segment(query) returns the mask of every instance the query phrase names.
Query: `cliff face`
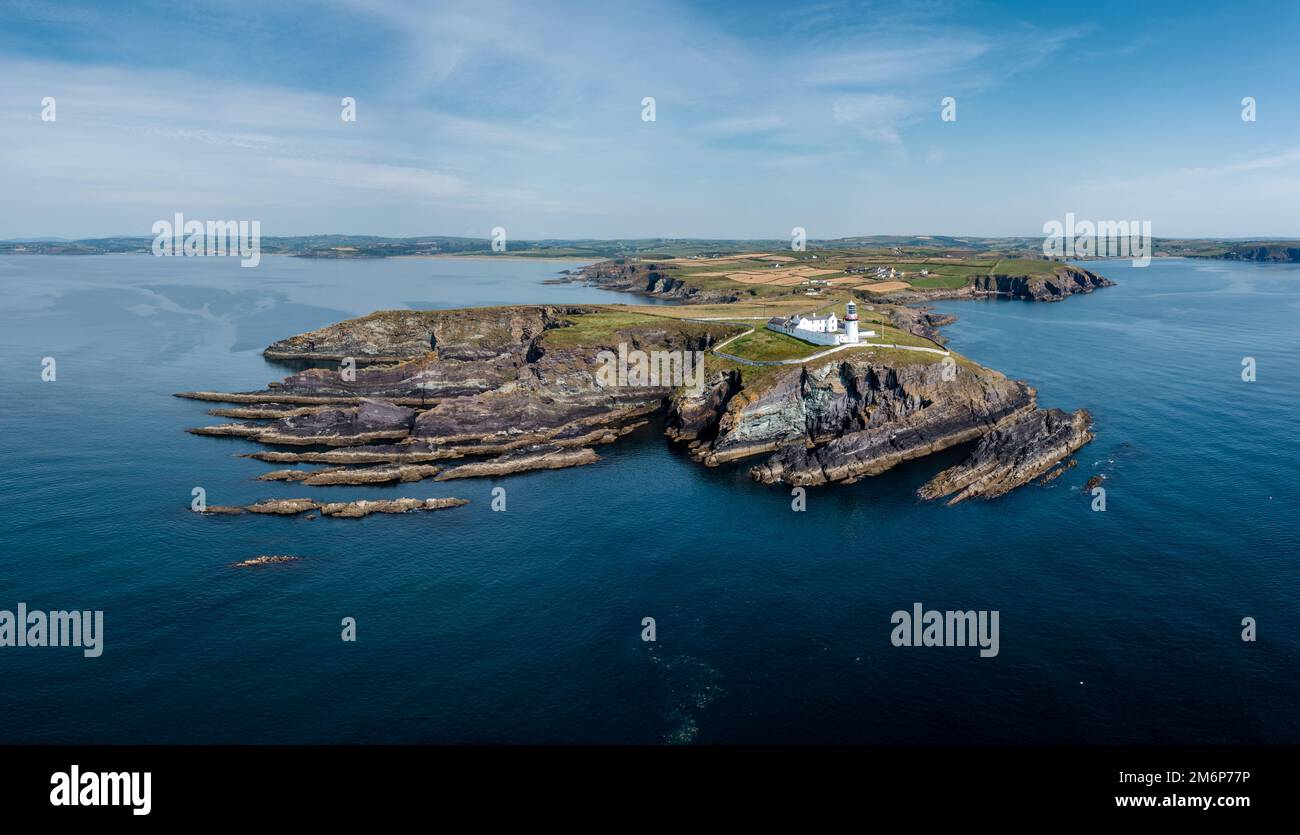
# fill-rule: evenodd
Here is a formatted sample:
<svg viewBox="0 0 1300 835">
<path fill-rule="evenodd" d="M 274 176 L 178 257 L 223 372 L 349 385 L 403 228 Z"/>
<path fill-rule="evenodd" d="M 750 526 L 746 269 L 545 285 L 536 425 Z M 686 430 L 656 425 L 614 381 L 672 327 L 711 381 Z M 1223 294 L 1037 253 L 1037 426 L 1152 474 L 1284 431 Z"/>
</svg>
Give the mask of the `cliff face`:
<svg viewBox="0 0 1300 835">
<path fill-rule="evenodd" d="M 955 374 L 945 374 L 945 363 L 901 360 L 857 355 L 811 368 L 793 367 L 756 392 L 743 390 L 731 397 L 719 418 L 716 437 L 706 444 L 697 444 L 694 450 L 697 459 L 710 465 L 769 452 L 770 458 L 750 471 L 760 481 L 808 485 L 851 480 L 881 472 L 900 463 L 984 435 L 1006 416 L 1034 408 L 1035 396 L 1030 387 L 969 363 L 955 364 Z"/>
<path fill-rule="evenodd" d="M 1101 287 L 1113 286 L 1113 282 L 1093 272 L 1070 265 L 1061 265 L 1055 274 L 1013 275 L 987 275 L 975 277 L 972 285 L 976 295 L 995 295 L 1034 301 L 1059 301 L 1071 295 L 1090 292 Z"/>
<path fill-rule="evenodd" d="M 351 357 L 359 367 L 349 379 L 340 367 L 307 369 L 289 376 L 275 388 L 291 396 L 334 396 L 387 397 L 410 401 L 452 396 L 465 396 L 494 390 L 516 379 L 529 362 L 540 336 L 550 330 L 571 325 L 571 317 L 591 310 L 580 307 L 522 306 L 451 311 L 383 311 L 332 325 L 274 343 L 263 354 L 270 359 L 338 362 Z"/>
<path fill-rule="evenodd" d="M 260 400 L 277 407 L 260 409 L 269 422 L 222 425 L 191 430 L 197 434 L 239 437 L 267 444 L 348 447 L 326 460 L 317 453 L 291 454 L 274 460 L 346 463 L 396 463 L 480 455 L 503 455 L 540 445 L 568 448 L 611 442 L 663 406 L 676 389 L 671 385 L 600 386 L 597 381 L 603 351 L 655 349 L 674 352 L 701 352 L 732 325 L 705 326 L 652 317 L 573 344 L 543 338 L 572 324 L 572 320 L 597 308 L 520 307 L 455 311 L 389 311 L 348 321 L 275 343 L 267 354 L 317 359 L 339 355 L 379 357 L 404 356 L 426 342 L 421 355 L 399 362 L 358 367 L 345 376 L 339 368 L 313 368 L 294 373 L 264 392 L 223 395 L 211 392 L 187 394 L 204 399 Z M 280 400 L 290 402 L 359 401 L 359 405 L 322 406 L 296 410 L 275 403 Z M 577 462 L 580 457 L 557 455 L 547 460 Z M 249 409 L 239 413 L 257 419 L 259 410 Z M 503 463 L 519 467 L 521 455 Z"/>
<path fill-rule="evenodd" d="M 742 388 L 742 378 L 739 370 L 730 370 L 716 375 L 700 393 L 678 392 L 674 394 L 666 423 L 665 433 L 672 439 L 695 444 L 711 441 L 717 436 L 720 420 L 727 411 L 730 401 Z"/>
</svg>

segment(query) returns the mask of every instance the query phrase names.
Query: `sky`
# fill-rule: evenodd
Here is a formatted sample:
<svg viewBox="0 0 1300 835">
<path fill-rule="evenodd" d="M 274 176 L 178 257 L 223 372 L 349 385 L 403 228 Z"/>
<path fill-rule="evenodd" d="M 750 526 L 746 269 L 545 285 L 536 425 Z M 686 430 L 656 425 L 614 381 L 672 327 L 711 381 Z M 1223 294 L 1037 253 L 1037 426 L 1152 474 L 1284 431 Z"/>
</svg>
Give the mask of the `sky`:
<svg viewBox="0 0 1300 835">
<path fill-rule="evenodd" d="M 1157 237 L 1300 237 L 1300 3 L 789 2 L 430 2 L 391 0 L 36 2 L 5 0 L 0 9 L 0 238 L 150 236 L 154 221 L 170 218 L 260 220 L 263 236 L 326 234 L 489 236 L 499 226 L 512 238 L 788 238 L 796 225 L 811 239 L 880 234 L 1039 235 L 1050 220 L 1147 220 Z M 1243 97 L 1256 99 L 1256 121 L 1242 121 Z M 356 121 L 341 119 L 344 96 L 356 100 Z M 955 121 L 941 118 L 946 97 L 955 100 Z M 54 121 L 42 119 L 46 97 L 55 99 Z M 645 120 L 645 98 L 654 98 L 654 120 Z"/>
</svg>

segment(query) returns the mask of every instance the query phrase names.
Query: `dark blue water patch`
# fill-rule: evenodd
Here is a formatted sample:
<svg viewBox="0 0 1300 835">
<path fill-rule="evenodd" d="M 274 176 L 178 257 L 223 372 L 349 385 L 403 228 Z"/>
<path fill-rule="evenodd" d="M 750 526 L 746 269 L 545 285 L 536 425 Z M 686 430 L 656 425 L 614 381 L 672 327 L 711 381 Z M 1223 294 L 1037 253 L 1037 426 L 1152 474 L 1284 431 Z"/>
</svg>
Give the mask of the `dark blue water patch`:
<svg viewBox="0 0 1300 835">
<path fill-rule="evenodd" d="M 600 449 L 595 465 L 512 477 L 362 488 L 311 488 L 255 480 L 272 466 L 236 456 L 259 448 L 243 440 L 191 437 L 183 427 L 213 423 L 208 404 L 170 397 L 182 389 L 251 390 L 288 373 L 259 356 L 268 342 L 383 307 L 568 300 L 576 285 L 541 285 L 553 264 L 424 261 L 328 262 L 265 258 L 266 274 L 230 263 L 125 257 L 101 259 L 0 258 L 0 390 L 1 605 L 105 610 L 105 654 L 90 660 L 74 649 L 0 648 L 0 663 L 14 685 L 0 693 L 0 736 L 10 742 L 962 742 L 1300 742 L 1299 613 L 1295 407 L 1300 400 L 1300 271 L 1288 266 L 1161 261 L 1142 271 L 1115 262 L 1091 265 L 1120 285 L 1057 304 L 991 302 L 943 304 L 961 320 L 946 329 L 955 350 L 1035 386 L 1044 405 L 1091 410 L 1097 439 L 1077 454 L 1078 466 L 1050 485 L 954 507 L 918 501 L 914 490 L 965 451 L 952 449 L 852 485 L 808 489 L 806 511 L 792 511 L 790 488 L 754 483 L 745 462 L 706 469 L 652 426 Z M 188 511 L 195 485 L 215 504 L 300 495 L 329 498 L 462 496 L 472 504 L 455 510 L 357 520 L 199 516 Z M 998 609 L 1000 655 L 982 659 L 975 648 L 892 647 L 890 614 L 917 601 L 936 609 Z M 248 571 L 229 564 L 261 554 L 293 554 L 301 561 Z M 1096 514 L 1083 482 L 1105 474 L 1108 510 Z M 58 358 L 58 381 L 40 382 L 41 357 Z M 357 618 L 358 642 L 340 641 L 342 617 Z M 1259 641 L 1240 640 L 1242 617 L 1258 619 Z M 1258 382 L 1240 380 L 1242 357 L 1258 360 Z M 642 618 L 656 618 L 657 642 L 641 641 Z M 507 512 L 491 511 L 494 487 L 506 488 Z"/>
</svg>

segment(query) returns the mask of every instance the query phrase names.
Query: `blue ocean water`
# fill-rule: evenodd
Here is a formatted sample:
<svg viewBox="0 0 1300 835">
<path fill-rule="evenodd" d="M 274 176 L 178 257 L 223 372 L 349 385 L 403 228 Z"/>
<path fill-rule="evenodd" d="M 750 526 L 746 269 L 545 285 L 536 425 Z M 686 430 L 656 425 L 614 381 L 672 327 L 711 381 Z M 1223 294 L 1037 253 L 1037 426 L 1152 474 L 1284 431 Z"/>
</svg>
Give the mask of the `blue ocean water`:
<svg viewBox="0 0 1300 835">
<path fill-rule="evenodd" d="M 955 449 L 852 486 L 809 490 L 806 512 L 792 512 L 789 490 L 751 483 L 743 465 L 706 470 L 649 428 L 602 450 L 596 466 L 506 478 L 378 488 L 316 488 L 328 497 L 463 496 L 473 503 L 462 510 L 349 520 L 202 516 L 189 512 L 192 487 L 204 486 L 211 504 L 310 494 L 312 488 L 253 480 L 271 466 L 238 457 L 250 443 L 186 435 L 183 428 L 208 423 L 207 404 L 170 397 L 184 389 L 250 390 L 289 373 L 259 355 L 275 339 L 379 308 L 635 300 L 586 287 L 542 284 L 566 264 L 504 260 L 313 261 L 270 257 L 249 271 L 232 259 L 16 256 L 0 258 L 0 509 L 0 608 L 104 609 L 105 652 L 92 660 L 75 649 L 0 648 L 0 742 L 1275 742 L 1300 742 L 1300 579 L 1296 411 L 1300 404 L 1300 268 L 1167 259 L 1138 270 L 1121 261 L 1091 264 L 1120 285 L 1055 305 L 1004 301 L 943 304 L 961 320 L 946 330 L 956 351 L 1038 387 L 1043 405 L 1091 409 L 1098 438 L 1078 455 L 1079 466 L 1052 484 L 952 508 L 917 501 L 914 488 L 963 454 Z M 982 659 L 974 648 L 893 648 L 890 615 L 918 601 L 932 608 L 1000 611 L 1000 655 Z M 236 560 L 286 552 L 304 560 L 255 570 L 229 568 Z M 1092 474 L 1106 474 L 1107 511 L 1095 512 L 1081 486 Z M 489 511 L 492 486 L 507 487 L 507 512 Z M 341 618 L 357 618 L 357 642 L 340 641 Z M 1241 641 L 1241 619 L 1257 619 L 1258 642 Z M 1242 357 L 1256 358 L 1258 381 L 1241 381 Z M 57 359 L 57 381 L 41 382 L 41 359 Z M 641 641 L 642 618 L 656 618 L 657 642 Z"/>
</svg>

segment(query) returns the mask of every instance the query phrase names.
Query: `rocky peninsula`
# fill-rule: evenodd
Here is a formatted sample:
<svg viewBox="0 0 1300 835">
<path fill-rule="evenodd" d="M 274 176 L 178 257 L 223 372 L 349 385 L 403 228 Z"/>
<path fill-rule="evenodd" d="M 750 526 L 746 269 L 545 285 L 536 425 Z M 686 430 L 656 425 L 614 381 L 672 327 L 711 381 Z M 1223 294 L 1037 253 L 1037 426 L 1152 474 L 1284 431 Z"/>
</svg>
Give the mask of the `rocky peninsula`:
<svg viewBox="0 0 1300 835">
<path fill-rule="evenodd" d="M 1089 413 L 1039 409 L 1034 388 L 937 347 L 938 328 L 951 319 L 916 307 L 880 306 L 889 324 L 879 341 L 813 359 L 739 363 L 711 349 L 738 336 L 756 341 L 752 303 L 675 283 L 646 265 L 606 263 L 588 274 L 657 294 L 680 294 L 693 304 L 670 308 L 617 305 L 527 305 L 457 310 L 385 310 L 279 340 L 263 352 L 268 359 L 304 366 L 261 390 L 238 392 L 192 391 L 177 396 L 232 405 L 211 409 L 211 414 L 241 421 L 193 428 L 195 434 L 239 439 L 267 447 L 247 457 L 294 467 L 264 473 L 260 479 L 321 487 L 504 477 L 527 471 L 592 465 L 601 460 L 594 450 L 652 422 L 704 467 L 746 462 L 756 482 L 805 486 L 852 482 L 952 446 L 975 442 L 968 460 L 937 474 L 919 493 L 925 499 L 993 498 L 1035 480 L 1059 475 L 1071 454 L 1091 439 Z M 344 517 L 454 506 L 460 499 L 328 502 L 305 498 L 272 500 L 245 507 L 209 507 L 211 513 L 321 514 Z M 601 383 L 602 358 L 630 352 L 653 356 L 696 356 L 703 362 L 701 386 L 657 378 L 626 385 Z M 1058 298 L 1110 284 L 1100 276 L 1070 267 L 1067 282 L 973 283 L 975 290 L 1026 298 Z M 791 348 L 764 342 L 755 351 Z"/>
</svg>

